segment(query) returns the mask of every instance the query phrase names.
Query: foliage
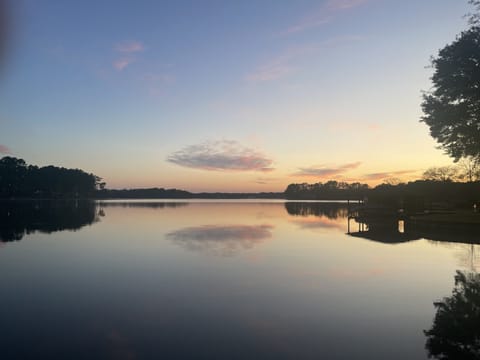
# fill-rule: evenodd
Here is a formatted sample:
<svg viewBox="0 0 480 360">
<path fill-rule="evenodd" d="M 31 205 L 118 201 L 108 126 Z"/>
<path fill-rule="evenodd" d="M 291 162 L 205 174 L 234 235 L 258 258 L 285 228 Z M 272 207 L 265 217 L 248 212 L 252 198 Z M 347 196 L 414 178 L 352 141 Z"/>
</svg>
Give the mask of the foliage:
<svg viewBox="0 0 480 360">
<path fill-rule="evenodd" d="M 427 338 L 426 347 L 430 356 L 439 359 L 463 359 L 467 360 L 480 359 L 480 274 L 457 271 L 455 278 L 455 286 L 451 296 L 443 299 L 442 301 L 433 303 L 437 310 L 431 330 L 425 331 Z"/>
<path fill-rule="evenodd" d="M 441 167 L 432 167 L 428 169 L 424 172 L 422 176 L 424 180 L 443 181 L 454 181 L 460 179 L 461 175 L 459 173 L 459 168 L 454 166 L 443 166 Z"/>
<path fill-rule="evenodd" d="M 465 179 L 470 182 L 476 181 L 480 179 L 480 158 L 468 157 L 461 159 L 460 162 L 460 167 L 462 171 L 461 175 L 462 179 Z"/>
<path fill-rule="evenodd" d="M 346 200 L 363 199 L 369 187 L 367 184 L 355 183 L 350 183 L 333 181 L 329 181 L 325 183 L 320 182 L 313 184 L 304 183 L 300 184 L 290 184 L 285 191 L 285 195 L 287 199 L 292 199 L 327 200 L 331 199 L 338 200 Z"/>
<path fill-rule="evenodd" d="M 0 198 L 19 197 L 69 197 L 90 196 L 99 187 L 105 185 L 101 182 L 101 178 L 78 169 L 70 169 L 52 166 L 38 167 L 33 165 L 29 165 L 22 159 L 7 156 L 0 159 Z"/>
<path fill-rule="evenodd" d="M 470 15 L 470 28 L 464 31 L 452 42 L 439 51 L 437 57 L 432 59 L 432 64 L 434 71 L 432 78 L 433 86 L 432 90 L 424 94 L 422 106 L 424 114 L 421 120 L 429 126 L 431 136 L 436 139 L 442 148 L 457 161 L 461 158 L 470 156 L 480 158 L 480 20 L 479 15 L 480 1 L 475 0 L 470 3 L 476 7 L 477 13 Z"/>
</svg>

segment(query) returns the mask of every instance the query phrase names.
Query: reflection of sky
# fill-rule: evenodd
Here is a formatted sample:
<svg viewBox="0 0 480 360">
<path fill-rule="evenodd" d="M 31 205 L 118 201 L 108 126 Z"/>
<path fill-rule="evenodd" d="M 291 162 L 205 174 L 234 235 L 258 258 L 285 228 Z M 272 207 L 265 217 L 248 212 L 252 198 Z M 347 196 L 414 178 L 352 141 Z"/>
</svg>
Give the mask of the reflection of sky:
<svg viewBox="0 0 480 360">
<path fill-rule="evenodd" d="M 457 249 L 433 244 L 424 240 L 391 246 L 350 237 L 333 227 L 327 232 L 312 232 L 291 221 L 301 218 L 289 215 L 282 203 L 192 203 L 188 206 L 172 208 L 108 207 L 102 221 L 74 232 L 57 232 L 52 235 L 33 233 L 0 250 L 0 287 L 2 291 L 0 334 L 2 341 L 1 355 L 31 351 L 46 352 L 53 349 L 65 358 L 89 358 L 84 344 L 93 345 L 87 350 L 101 352 L 104 358 L 123 355 L 147 358 L 160 353 L 162 358 L 232 358 L 232 350 L 238 358 L 268 358 L 283 359 L 328 358 L 354 359 L 361 357 L 371 359 L 425 359 L 423 330 L 430 328 L 434 312 L 433 302 L 451 293 L 455 271 L 458 267 Z M 188 242 L 213 241 L 215 250 L 224 248 L 216 245 L 226 238 L 235 243 L 235 256 L 223 258 L 208 256 L 193 256 L 175 243 L 175 232 Z M 244 239 L 250 239 L 251 247 L 244 248 Z M 338 224 L 345 224 L 346 219 L 338 219 Z M 260 219 L 268 219 L 268 226 Z"/>
<path fill-rule="evenodd" d="M 205 225 L 204 226 L 184 228 L 167 234 L 167 238 L 172 240 L 176 244 L 188 250 L 198 252 L 222 256 L 232 256 L 242 250 L 248 250 L 267 239 L 273 237 L 271 232 L 273 225 Z"/>
<path fill-rule="evenodd" d="M 318 230 L 323 230 L 334 229 L 341 230 L 345 231 L 346 227 L 345 223 L 345 219 L 335 220 L 327 218 L 322 216 L 323 217 L 309 218 L 298 218 L 294 220 L 290 221 L 303 229 Z"/>
</svg>

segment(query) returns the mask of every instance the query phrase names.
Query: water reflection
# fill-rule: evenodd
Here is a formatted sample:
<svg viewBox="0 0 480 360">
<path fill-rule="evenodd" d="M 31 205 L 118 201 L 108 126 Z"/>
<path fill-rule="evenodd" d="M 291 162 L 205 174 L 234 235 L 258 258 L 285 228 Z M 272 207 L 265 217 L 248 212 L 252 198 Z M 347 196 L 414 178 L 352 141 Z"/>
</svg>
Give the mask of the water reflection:
<svg viewBox="0 0 480 360">
<path fill-rule="evenodd" d="M 21 240 L 25 234 L 37 231 L 45 233 L 50 233 L 65 230 L 77 230 L 84 226 L 89 225 L 99 221 L 99 217 L 103 215 L 103 209 L 97 212 L 97 208 L 94 202 L 90 201 L 2 201 L 0 204 L 0 241 L 5 242 Z"/>
<path fill-rule="evenodd" d="M 348 235 L 378 242 L 393 244 L 424 239 L 440 242 L 462 243 L 473 244 L 480 244 L 479 226 L 475 224 L 458 224 L 426 223 L 417 222 L 406 219 L 399 220 L 397 217 L 390 216 L 380 217 L 362 218 L 360 222 L 352 221 L 359 219 L 348 218 Z M 358 226 L 358 231 L 352 231 L 352 230 Z"/>
<path fill-rule="evenodd" d="M 208 225 L 191 227 L 187 227 L 167 234 L 166 237 L 176 244 L 187 250 L 217 256 L 222 256 L 227 257 L 236 255 L 241 251 L 250 249 L 267 239 L 271 238 L 273 226 L 268 224 L 260 225 Z"/>
<path fill-rule="evenodd" d="M 190 204 L 187 202 L 181 202 L 147 201 L 120 201 L 115 200 L 111 201 L 100 201 L 98 204 L 103 207 L 112 207 L 135 208 L 152 208 L 156 209 L 185 207 Z"/>
<path fill-rule="evenodd" d="M 322 217 L 326 217 L 330 219 L 346 218 L 348 215 L 348 205 L 344 203 L 333 203 L 311 202 L 285 202 L 285 208 L 289 215 L 306 217 L 311 216 Z"/>
<path fill-rule="evenodd" d="M 430 357 L 447 360 L 454 359 L 480 359 L 480 274 L 473 272 L 467 272 L 457 271 L 455 278 L 455 285 L 451 296 L 445 298 L 441 301 L 433 303 L 437 311 L 431 329 L 424 332 L 427 338 L 426 347 Z"/>
</svg>

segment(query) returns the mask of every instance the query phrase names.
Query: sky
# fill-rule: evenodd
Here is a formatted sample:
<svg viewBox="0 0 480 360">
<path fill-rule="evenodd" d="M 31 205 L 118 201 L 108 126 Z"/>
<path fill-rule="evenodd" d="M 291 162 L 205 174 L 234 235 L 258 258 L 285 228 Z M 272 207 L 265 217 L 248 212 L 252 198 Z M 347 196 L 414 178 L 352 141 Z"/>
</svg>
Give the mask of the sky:
<svg viewBox="0 0 480 360">
<path fill-rule="evenodd" d="M 289 183 L 337 181 L 357 181 L 374 185 L 393 178 L 405 181 L 419 178 L 428 167 L 450 165 L 452 161 L 429 135 L 428 127 L 420 121 L 422 92 L 431 89 L 430 58 L 468 26 L 464 15 L 472 10 L 466 0 L 288 0 L 223 1 L 97 0 L 17 0 L 7 2 L 8 32 L 6 54 L 0 70 L 0 156 L 16 156 L 31 164 L 79 168 L 102 177 L 110 188 L 164 187 L 198 191 L 283 191 Z"/>
</svg>

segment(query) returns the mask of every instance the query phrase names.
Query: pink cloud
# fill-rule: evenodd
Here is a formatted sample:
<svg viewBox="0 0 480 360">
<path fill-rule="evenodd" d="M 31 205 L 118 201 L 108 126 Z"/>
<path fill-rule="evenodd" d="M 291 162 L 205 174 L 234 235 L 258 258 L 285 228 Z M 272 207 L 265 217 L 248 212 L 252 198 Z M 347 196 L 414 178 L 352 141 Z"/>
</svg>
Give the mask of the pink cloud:
<svg viewBox="0 0 480 360">
<path fill-rule="evenodd" d="M 0 144 L 0 154 L 10 154 L 11 152 L 9 148 L 7 146 L 3 145 Z"/>
<path fill-rule="evenodd" d="M 135 60 L 131 58 L 121 58 L 113 62 L 113 66 L 116 70 L 120 71 L 124 70 L 127 66 L 134 62 L 135 62 Z"/>
<path fill-rule="evenodd" d="M 319 44 L 307 44 L 300 46 L 296 46 L 288 48 L 282 53 L 268 62 L 260 66 L 254 71 L 246 76 L 246 80 L 252 82 L 261 82 L 275 80 L 286 76 L 296 70 L 296 68 L 290 64 L 295 60 L 305 55 L 316 51 L 320 48 Z"/>
<path fill-rule="evenodd" d="M 327 4 L 327 7 L 333 10 L 345 10 L 360 6 L 366 3 L 371 0 L 329 0 Z"/>
<path fill-rule="evenodd" d="M 400 171 L 384 172 L 373 173 L 367 174 L 362 176 L 362 180 L 369 181 L 375 181 L 382 180 L 390 178 L 394 178 L 402 175 L 413 174 L 419 171 L 415 170 L 398 170 Z"/>
<path fill-rule="evenodd" d="M 334 18 L 337 13 L 351 9 L 363 5 L 371 0 L 330 0 L 316 11 L 314 11 L 293 25 L 289 26 L 286 30 L 282 31 L 280 34 L 286 35 L 301 32 L 309 29 L 314 28 L 330 23 Z"/>
<path fill-rule="evenodd" d="M 115 50 L 119 52 L 126 53 L 131 53 L 140 52 L 144 51 L 145 47 L 144 46 L 141 42 L 135 41 L 125 41 L 120 43 L 115 46 Z"/>
<path fill-rule="evenodd" d="M 261 82 L 275 80 L 285 76 L 292 72 L 294 69 L 288 66 L 280 64 L 268 64 L 263 66 L 262 66 L 252 73 L 247 76 L 247 80 L 253 82 Z"/>
<path fill-rule="evenodd" d="M 310 28 L 314 28 L 322 25 L 327 24 L 331 21 L 331 17 L 330 16 L 326 16 L 319 14 L 321 15 L 316 15 L 307 17 L 298 23 L 295 24 L 287 28 L 283 33 L 284 34 L 291 34 L 299 32 L 301 32 Z"/>
<path fill-rule="evenodd" d="M 272 166 L 273 161 L 257 150 L 246 147 L 235 141 L 229 140 L 224 140 L 220 141 L 209 141 L 199 144 L 188 146 L 168 156 L 167 161 L 181 166 L 203 170 L 218 171 L 252 171 L 269 172 L 275 170 Z"/>
<path fill-rule="evenodd" d="M 308 167 L 304 167 L 297 169 L 299 170 L 295 173 L 291 176 L 313 177 L 322 178 L 328 178 L 341 176 L 344 173 L 357 168 L 361 165 L 361 162 L 356 162 L 337 166 L 330 166 L 320 165 Z"/>
</svg>

